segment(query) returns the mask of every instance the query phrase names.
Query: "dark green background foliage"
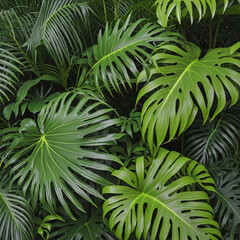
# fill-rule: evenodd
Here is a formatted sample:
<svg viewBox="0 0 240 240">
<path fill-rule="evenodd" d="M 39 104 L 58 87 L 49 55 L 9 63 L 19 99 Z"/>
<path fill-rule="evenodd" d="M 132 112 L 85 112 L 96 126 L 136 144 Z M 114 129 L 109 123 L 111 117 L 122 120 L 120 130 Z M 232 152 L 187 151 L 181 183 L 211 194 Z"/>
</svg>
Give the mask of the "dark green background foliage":
<svg viewBox="0 0 240 240">
<path fill-rule="evenodd" d="M 0 240 L 30 240 L 35 239 L 88 240 L 141 239 L 156 240 L 240 240 L 240 103 L 239 99 L 240 75 L 240 2 L 236 0 L 58 0 L 1 0 L 0 5 L 0 225 Z"/>
</svg>

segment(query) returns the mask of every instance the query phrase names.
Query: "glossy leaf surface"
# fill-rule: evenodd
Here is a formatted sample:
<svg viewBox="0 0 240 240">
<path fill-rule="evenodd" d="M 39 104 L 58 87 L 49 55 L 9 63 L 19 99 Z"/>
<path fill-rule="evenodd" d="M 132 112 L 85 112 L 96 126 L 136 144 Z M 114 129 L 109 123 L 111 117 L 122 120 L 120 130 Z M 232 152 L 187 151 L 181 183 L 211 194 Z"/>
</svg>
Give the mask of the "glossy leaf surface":
<svg viewBox="0 0 240 240">
<path fill-rule="evenodd" d="M 161 148 L 157 157 L 150 162 L 143 157 L 138 158 L 136 162 L 136 173 L 125 168 L 113 172 L 114 176 L 123 181 L 126 185 L 120 185 L 108 186 L 103 189 L 103 194 L 110 194 L 114 195 L 106 200 L 103 206 L 104 217 L 108 217 L 110 229 L 114 230 L 118 239 L 128 239 L 132 232 L 135 232 L 137 239 L 143 238 L 147 240 L 147 236 L 150 232 L 151 240 L 160 239 L 158 240 L 175 239 L 184 240 L 188 239 L 195 240 L 199 239 L 204 240 L 214 239 L 217 240 L 221 235 L 218 229 L 218 224 L 214 220 L 214 211 L 208 203 L 208 195 L 203 191 L 197 190 L 186 190 L 189 186 L 197 183 L 198 175 L 205 174 L 205 180 L 211 185 L 213 181 L 205 168 L 187 158 L 181 156 L 176 152 L 170 152 Z M 187 174 L 177 177 L 178 171 L 185 172 Z"/>
<path fill-rule="evenodd" d="M 137 101 L 147 94 L 151 94 L 144 104 L 142 111 L 142 134 L 144 138 L 147 132 L 147 138 L 150 148 L 153 149 L 155 144 L 158 148 L 165 140 L 169 141 L 187 129 L 193 122 L 199 109 L 202 113 L 203 119 L 205 123 L 210 115 L 210 111 L 214 111 L 213 118 L 223 110 L 226 104 L 226 90 L 229 94 L 231 99 L 231 106 L 237 102 L 239 95 L 239 91 L 236 85 L 240 85 L 240 73 L 230 68 L 229 65 L 235 65 L 239 70 L 240 64 L 240 60 L 229 53 L 231 48 L 220 48 L 211 50 L 202 58 L 200 59 L 201 49 L 192 43 L 186 43 L 182 40 L 176 40 L 177 45 L 164 45 L 158 49 L 161 51 L 153 56 L 154 66 L 150 72 L 150 82 L 140 90 Z M 139 76 L 139 82 L 148 78 L 144 72 Z M 213 110 L 214 102 L 217 101 L 217 106 Z"/>
<path fill-rule="evenodd" d="M 38 117 L 37 122 L 31 119 L 23 119 L 20 129 L 13 142 L 11 148 L 19 150 L 14 154 L 7 164 L 12 165 L 13 181 L 17 180 L 18 184 L 22 185 L 24 192 L 30 191 L 33 203 L 36 203 L 39 199 L 41 203 L 45 205 L 53 211 L 55 210 L 56 198 L 57 198 L 68 214 L 72 217 L 68 202 L 70 202 L 80 210 L 84 210 L 76 197 L 80 197 L 94 204 L 89 195 L 90 194 L 102 198 L 100 193 L 88 184 L 86 180 L 105 185 L 110 183 L 99 175 L 95 173 L 95 170 L 106 171 L 111 171 L 110 167 L 103 162 L 108 161 L 115 161 L 121 163 L 117 157 L 96 150 L 97 146 L 113 144 L 120 135 L 109 134 L 105 136 L 99 132 L 119 122 L 114 119 L 110 119 L 106 114 L 112 110 L 95 97 L 83 92 L 64 93 L 50 102 L 47 106 L 43 108 Z"/>
</svg>

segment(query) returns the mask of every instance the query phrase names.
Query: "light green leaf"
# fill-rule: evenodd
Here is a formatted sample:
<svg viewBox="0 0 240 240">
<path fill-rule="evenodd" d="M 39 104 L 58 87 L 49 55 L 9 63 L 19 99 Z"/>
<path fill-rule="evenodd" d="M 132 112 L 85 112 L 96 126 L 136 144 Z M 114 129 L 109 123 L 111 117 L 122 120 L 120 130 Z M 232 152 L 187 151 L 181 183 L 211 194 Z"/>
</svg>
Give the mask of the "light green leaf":
<svg viewBox="0 0 240 240">
<path fill-rule="evenodd" d="M 158 148 L 163 143 L 166 138 L 168 142 L 173 139 L 177 133 L 180 134 L 184 131 L 191 125 L 195 118 L 200 107 L 203 117 L 203 122 L 206 122 L 210 114 L 210 111 L 214 110 L 213 118 L 223 110 L 226 104 L 226 89 L 231 97 L 231 106 L 237 102 L 239 95 L 239 91 L 236 85 L 240 85 L 240 73 L 232 69 L 232 66 L 240 69 L 240 60 L 230 55 L 230 48 L 220 48 L 211 50 L 202 58 L 200 58 L 201 50 L 195 45 L 191 43 L 185 43 L 179 40 L 177 45 L 165 45 L 159 48 L 160 51 L 153 56 L 154 66 L 151 70 L 150 82 L 140 90 L 137 100 L 138 101 L 145 95 L 151 93 L 149 97 L 145 102 L 142 111 L 142 134 L 144 138 L 147 131 L 147 139 L 151 150 L 154 150 L 154 142 Z M 148 78 L 144 72 L 139 77 L 139 82 Z M 217 100 L 217 107 L 213 109 L 213 102 Z"/>
<path fill-rule="evenodd" d="M 208 196 L 204 191 L 194 190 L 185 190 L 190 186 L 195 185 L 196 188 L 199 180 L 197 176 L 203 174 L 211 186 L 213 181 L 204 167 L 189 159 L 181 156 L 176 152 L 170 152 L 161 148 L 157 157 L 151 161 L 149 166 L 147 158 L 141 157 L 136 160 L 136 173 L 124 168 L 113 172 L 114 176 L 126 183 L 123 185 L 117 185 L 104 187 L 103 194 L 112 194 L 113 196 L 106 200 L 103 206 L 104 218 L 108 216 L 110 229 L 115 232 L 118 239 L 128 239 L 134 231 L 137 239 L 147 239 L 147 235 L 150 234 L 150 240 L 171 240 L 175 239 L 182 240 L 195 240 L 199 239 L 204 240 L 217 240 L 221 235 L 218 229 L 218 224 L 214 219 L 214 211 L 208 203 Z M 177 177 L 180 172 L 186 174 Z"/>
<path fill-rule="evenodd" d="M 48 105 L 41 110 L 36 122 L 31 119 L 24 119 L 21 123 L 20 129 L 9 149 L 14 149 L 16 152 L 7 163 L 12 166 L 12 182 L 16 182 L 22 186 L 24 193 L 30 191 L 34 206 L 38 200 L 53 212 L 56 210 L 56 199 L 59 201 L 69 216 L 73 217 L 69 207 L 69 202 L 82 211 L 85 211 L 76 196 L 78 196 L 94 204 L 89 195 L 89 194 L 103 199 L 100 193 L 86 182 L 91 181 L 95 183 L 105 185 L 111 183 L 96 173 L 95 170 L 104 171 L 111 171 L 112 169 L 103 162 L 114 161 L 121 164 L 120 160 L 115 156 L 96 150 L 97 146 L 109 145 L 113 144 L 116 139 L 122 136 L 121 134 L 101 134 L 102 131 L 118 123 L 118 120 L 109 118 L 107 114 L 112 110 L 108 106 L 92 95 L 83 92 L 75 92 L 65 93 L 61 95 L 54 100 L 50 101 Z"/>
<path fill-rule="evenodd" d="M 215 15 L 217 6 L 217 1 L 215 0 L 210 0 L 212 1 L 206 0 L 156 0 L 156 13 L 158 18 L 158 22 L 164 27 L 167 27 L 168 21 L 173 11 L 176 10 L 175 13 L 177 19 L 180 24 L 181 22 L 182 15 L 189 13 L 191 21 L 191 23 L 193 23 L 193 19 L 194 9 L 196 8 L 198 12 L 199 16 L 199 20 L 204 16 L 208 9 L 210 10 L 212 17 Z M 229 0 L 224 0 L 224 5 L 223 12 L 225 11 L 228 5 Z"/>
<path fill-rule="evenodd" d="M 102 93 L 102 88 L 106 88 L 106 90 L 112 93 L 112 89 L 119 92 L 121 91 L 120 86 L 125 86 L 126 82 L 131 87 L 132 82 L 131 78 L 135 77 L 136 78 L 139 72 L 137 65 L 144 65 L 144 58 L 150 59 L 151 55 L 147 51 L 154 49 L 153 42 L 157 42 L 166 40 L 165 37 L 158 36 L 162 31 L 162 29 L 149 23 L 144 25 L 138 30 L 139 27 L 143 20 L 142 19 L 130 24 L 130 19 L 131 15 L 129 15 L 125 23 L 120 28 L 120 20 L 117 21 L 113 28 L 106 25 L 104 33 L 100 32 L 98 36 L 98 44 L 94 46 L 89 53 L 89 61 L 93 60 L 92 67 L 90 76 L 94 81 L 99 91 Z"/>
</svg>

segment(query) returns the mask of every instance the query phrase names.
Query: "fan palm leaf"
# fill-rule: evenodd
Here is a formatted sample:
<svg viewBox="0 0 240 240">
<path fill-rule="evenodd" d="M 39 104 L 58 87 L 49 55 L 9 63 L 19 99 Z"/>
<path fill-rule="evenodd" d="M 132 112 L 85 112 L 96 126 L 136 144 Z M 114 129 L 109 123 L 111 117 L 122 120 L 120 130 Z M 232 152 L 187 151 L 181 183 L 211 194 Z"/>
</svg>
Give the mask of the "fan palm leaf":
<svg viewBox="0 0 240 240">
<path fill-rule="evenodd" d="M 209 197 L 204 191 L 194 190 L 188 191 L 185 188 L 198 182 L 194 175 L 199 177 L 204 174 L 205 184 L 211 186 L 213 182 L 213 180 L 202 165 L 199 169 L 197 163 L 187 158 L 181 156 L 176 152 L 170 152 L 161 148 L 157 157 L 150 162 L 150 167 L 148 160 L 143 157 L 138 158 L 136 162 L 136 173 L 125 168 L 114 171 L 113 175 L 126 183 L 126 185 L 106 186 L 103 190 L 103 194 L 112 194 L 115 195 L 106 200 L 103 206 L 104 217 L 109 217 L 109 226 L 111 230 L 115 230 L 115 233 L 118 239 L 128 239 L 132 232 L 135 232 L 137 239 L 144 238 L 145 240 L 150 232 L 151 240 L 160 239 L 158 240 L 175 239 L 184 240 L 188 239 L 195 240 L 200 239 L 202 240 L 213 239 L 217 240 L 221 235 L 218 229 L 218 224 L 213 220 L 214 216 L 213 210 L 207 202 Z M 180 172 L 186 172 L 186 175 L 175 177 Z"/>
<path fill-rule="evenodd" d="M 104 171 L 110 171 L 113 169 L 104 163 L 106 161 L 115 161 L 121 164 L 120 160 L 116 157 L 96 150 L 96 146 L 100 146 L 113 144 L 116 139 L 122 135 L 118 134 L 110 134 L 106 135 L 98 133 L 119 122 L 115 119 L 109 119 L 107 113 L 113 110 L 96 97 L 85 92 L 72 92 L 63 94 L 51 101 L 47 106 L 43 107 L 36 122 L 31 119 L 24 119 L 21 123 L 18 134 L 13 135 L 14 139 L 8 151 L 13 149 L 17 152 L 8 160 L 7 164 L 12 166 L 12 182 L 16 181 L 22 188 L 25 195 L 27 191 L 30 191 L 34 207 L 38 200 L 51 211 L 55 213 L 56 201 L 57 198 L 70 217 L 74 218 L 69 207 L 70 202 L 81 211 L 85 211 L 76 197 L 80 197 L 94 204 L 89 195 L 90 194 L 99 198 L 103 198 L 100 193 L 87 183 L 87 180 L 104 185 L 111 183 L 96 173 L 95 170 Z"/>
<path fill-rule="evenodd" d="M 150 82 L 140 90 L 137 101 L 145 95 L 152 93 L 143 105 L 142 114 L 142 134 L 144 138 L 147 131 L 147 139 L 151 150 L 154 150 L 154 143 L 156 139 L 157 148 L 163 143 L 166 137 L 170 141 L 175 137 L 176 133 L 180 134 L 190 126 L 195 118 L 199 107 L 203 116 L 203 122 L 206 122 L 214 105 L 214 100 L 217 101 L 217 106 L 212 117 L 213 118 L 223 110 L 226 104 L 226 90 L 229 92 L 231 100 L 231 106 L 237 102 L 239 95 L 239 91 L 237 85 L 240 85 L 240 73 L 234 70 L 235 66 L 238 70 L 240 66 L 240 60 L 234 54 L 230 54 L 231 48 L 221 48 L 210 50 L 203 58 L 199 58 L 202 50 L 192 43 L 185 43 L 181 40 L 176 40 L 180 44 L 164 45 L 159 48 L 161 51 L 153 56 L 154 66 L 150 72 Z M 139 77 L 139 82 L 148 78 L 144 71 Z"/>
</svg>

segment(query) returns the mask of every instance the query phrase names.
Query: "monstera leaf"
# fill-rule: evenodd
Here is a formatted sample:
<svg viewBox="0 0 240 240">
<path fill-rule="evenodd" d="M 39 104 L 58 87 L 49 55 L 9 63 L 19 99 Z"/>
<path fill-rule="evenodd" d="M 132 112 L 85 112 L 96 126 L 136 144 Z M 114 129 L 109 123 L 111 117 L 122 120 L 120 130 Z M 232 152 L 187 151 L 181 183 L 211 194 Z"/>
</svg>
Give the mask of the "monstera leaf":
<svg viewBox="0 0 240 240">
<path fill-rule="evenodd" d="M 130 24 L 130 14 L 126 21 L 122 27 L 120 27 L 120 20 L 117 21 L 113 28 L 106 25 L 104 33 L 100 32 L 98 37 L 98 41 L 97 45 L 93 46 L 92 51 L 89 51 L 89 61 L 95 60 L 92 64 L 91 74 L 90 76 L 94 81 L 99 91 L 102 92 L 102 87 L 106 88 L 112 94 L 112 87 L 117 91 L 121 92 L 120 85 L 125 86 L 126 82 L 131 87 L 131 78 L 135 78 L 139 75 L 138 65 L 144 65 L 144 58 L 150 58 L 151 56 L 148 51 L 154 49 L 153 42 L 165 40 L 165 38 L 159 36 L 162 29 L 149 23 L 139 27 L 143 20 L 139 20 L 134 23 Z"/>
<path fill-rule="evenodd" d="M 218 221 L 220 225 L 221 229 L 222 228 L 226 225 L 226 223 L 230 221 L 231 225 L 234 230 L 240 223 L 240 178 L 234 171 L 223 176 L 221 176 L 217 179 L 216 180 L 216 186 L 217 184 L 216 190 L 217 190 L 216 194 L 217 200 L 214 209 L 218 217 Z"/>
<path fill-rule="evenodd" d="M 207 1 L 209 0 L 156 0 L 156 5 L 157 7 L 156 12 L 158 19 L 159 23 L 164 27 L 167 27 L 167 24 L 170 16 L 172 12 L 176 9 L 176 15 L 177 19 L 181 24 L 181 18 L 183 14 L 185 16 L 188 12 L 192 23 L 193 21 L 194 9 L 195 7 L 199 14 L 199 20 L 204 16 L 208 7 L 209 7 L 212 16 L 214 16 L 216 11 L 217 5 L 217 1 L 215 0 Z M 225 11 L 228 5 L 228 0 L 223 0 L 225 1 L 222 1 L 224 5 L 223 12 Z"/>
<path fill-rule="evenodd" d="M 214 211 L 208 203 L 208 195 L 203 191 L 197 189 L 198 182 L 205 181 L 202 184 L 212 188 L 213 181 L 204 167 L 189 159 L 181 156 L 176 152 L 170 152 L 161 148 L 157 157 L 149 161 L 143 157 L 138 158 L 136 162 L 136 173 L 125 168 L 114 171 L 113 175 L 127 184 L 125 185 L 108 186 L 103 189 L 103 194 L 113 194 L 115 195 L 106 200 L 103 206 L 104 217 L 109 218 L 109 225 L 111 230 L 115 230 L 115 233 L 118 239 L 128 239 L 132 232 L 135 232 L 137 239 L 144 238 L 145 240 L 150 232 L 150 239 L 153 240 L 157 239 L 162 240 L 173 239 L 184 240 L 188 239 L 195 240 L 199 239 L 204 240 L 217 239 L 222 236 L 218 229 L 218 224 L 214 220 Z M 192 185 L 196 185 L 196 189 L 192 188 Z"/>
<path fill-rule="evenodd" d="M 21 239 L 32 240 L 33 238 L 33 215 L 29 203 L 21 196 L 21 192 L 16 190 L 11 190 L 7 185 L 5 176 L 1 170 L 0 175 L 0 233 L 1 239 L 16 240 L 23 240 Z"/>
<path fill-rule="evenodd" d="M 117 134 L 113 134 L 102 132 L 108 128 L 116 124 L 119 120 L 109 119 L 107 114 L 112 110 L 96 97 L 85 92 L 71 92 L 69 93 L 64 93 L 54 100 L 50 101 L 48 105 L 42 109 L 38 117 L 37 121 L 30 119 L 24 119 L 14 140 L 10 148 L 18 150 L 7 163 L 12 166 L 12 182 L 18 180 L 17 183 L 21 185 L 24 193 L 30 191 L 34 205 L 38 200 L 54 212 L 57 198 L 67 213 L 73 218 L 68 203 L 71 203 L 80 210 L 85 211 L 77 198 L 79 196 L 88 201 L 94 204 L 89 195 L 89 194 L 102 198 L 100 193 L 87 183 L 87 180 L 105 185 L 110 183 L 99 175 L 95 173 L 95 170 L 104 171 L 110 171 L 113 169 L 104 163 L 110 161 L 115 161 L 121 163 L 117 157 L 98 151 L 96 147 L 100 146 L 113 144 L 114 140 L 122 135 Z"/>
<path fill-rule="evenodd" d="M 176 44 L 166 45 L 159 48 L 160 52 L 153 55 L 154 67 L 151 69 L 150 76 L 151 81 L 140 90 L 137 101 L 147 94 L 152 93 L 144 103 L 142 111 L 142 133 L 144 137 L 148 129 L 148 133 L 147 137 L 150 149 L 153 149 L 155 140 L 158 148 L 162 144 L 166 137 L 170 141 L 175 137 L 176 133 L 180 134 L 190 126 L 195 118 L 199 107 L 205 123 L 208 119 L 210 111 L 214 110 L 213 118 L 224 109 L 226 102 L 226 95 L 225 90 L 228 90 L 231 100 L 231 105 L 236 103 L 239 95 L 239 91 L 236 85 L 240 85 L 240 73 L 232 69 L 235 64 L 238 69 L 240 66 L 240 60 L 229 53 L 231 48 L 220 48 L 211 50 L 202 58 L 200 58 L 201 51 L 199 47 L 191 43 L 185 43 L 180 38 L 176 40 Z M 144 72 L 139 77 L 138 82 L 148 78 Z M 216 109 L 212 109 L 215 100 L 217 104 Z"/>
</svg>

